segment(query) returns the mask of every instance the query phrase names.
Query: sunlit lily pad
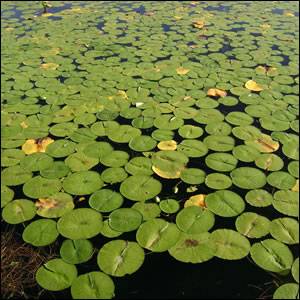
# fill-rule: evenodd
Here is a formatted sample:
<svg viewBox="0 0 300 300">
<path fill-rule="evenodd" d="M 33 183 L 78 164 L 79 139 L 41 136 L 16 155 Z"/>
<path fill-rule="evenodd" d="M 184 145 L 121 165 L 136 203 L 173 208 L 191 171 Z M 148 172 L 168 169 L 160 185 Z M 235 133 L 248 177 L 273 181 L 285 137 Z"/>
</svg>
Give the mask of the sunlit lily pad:
<svg viewBox="0 0 300 300">
<path fill-rule="evenodd" d="M 213 153 L 206 156 L 205 161 L 206 165 L 210 168 L 217 171 L 224 172 L 230 171 L 234 169 L 235 169 L 236 165 L 237 165 L 238 161 L 232 154 L 226 153 Z"/>
<path fill-rule="evenodd" d="M 267 182 L 265 174 L 261 171 L 255 168 L 249 167 L 241 167 L 231 171 L 230 175 L 232 179 L 233 184 L 234 184 L 239 187 L 245 189 L 257 189 L 263 187 L 266 183 Z"/>
<path fill-rule="evenodd" d="M 14 166 L 12 166 L 4 169 L 1 173 L 1 183 L 8 186 L 15 186 L 20 185 L 26 182 L 32 178 L 32 172 L 27 170 L 22 167 L 18 165 Z"/>
<path fill-rule="evenodd" d="M 277 240 L 286 244 L 295 244 L 299 243 L 299 224 L 295 219 L 289 218 L 278 218 L 271 221 L 270 232 L 273 238 Z"/>
<path fill-rule="evenodd" d="M 287 190 L 282 190 L 275 192 L 273 199 L 272 204 L 276 210 L 286 215 L 291 216 L 297 217 L 299 214 L 299 194 L 300 193 Z"/>
<path fill-rule="evenodd" d="M 278 156 L 276 154 L 270 153 L 272 154 L 263 154 L 256 158 L 255 161 L 256 166 L 257 166 L 262 169 L 270 171 L 277 171 L 283 168 L 284 164 L 283 160 Z"/>
<path fill-rule="evenodd" d="M 137 202 L 131 207 L 133 208 L 141 213 L 143 218 L 143 221 L 145 221 L 158 217 L 160 214 L 161 210 L 159 205 L 155 203 Z"/>
<path fill-rule="evenodd" d="M 285 283 L 277 288 L 273 295 L 273 299 L 298 299 L 299 297 L 299 285 L 295 283 Z"/>
<path fill-rule="evenodd" d="M 253 206 L 258 207 L 265 207 L 271 205 L 272 203 L 273 198 L 271 194 L 265 190 L 261 189 L 254 189 L 249 191 L 248 191 L 245 197 L 246 202 Z"/>
<path fill-rule="evenodd" d="M 267 177 L 267 182 L 271 185 L 279 189 L 286 190 L 290 189 L 295 185 L 296 181 L 296 180 L 293 176 L 286 172 L 282 171 L 271 172 Z"/>
<path fill-rule="evenodd" d="M 213 189 L 224 189 L 229 188 L 232 184 L 230 177 L 224 174 L 218 173 L 211 173 L 207 175 L 205 179 L 205 184 L 209 187 Z"/>
</svg>

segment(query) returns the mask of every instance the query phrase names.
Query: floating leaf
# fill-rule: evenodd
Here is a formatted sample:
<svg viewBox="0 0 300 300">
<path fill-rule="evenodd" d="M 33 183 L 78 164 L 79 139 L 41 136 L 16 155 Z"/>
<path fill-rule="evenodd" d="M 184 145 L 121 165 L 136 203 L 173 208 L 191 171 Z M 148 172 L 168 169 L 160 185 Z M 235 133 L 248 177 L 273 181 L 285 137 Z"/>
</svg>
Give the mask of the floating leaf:
<svg viewBox="0 0 300 300">
<path fill-rule="evenodd" d="M 223 90 L 215 88 L 211 88 L 207 91 L 207 95 L 209 96 L 218 97 L 225 97 L 227 96 L 227 92 Z"/>
<path fill-rule="evenodd" d="M 221 172 L 225 172 L 233 170 L 236 166 L 238 162 L 238 161 L 232 154 L 224 153 L 213 153 L 206 156 L 205 161 L 206 165 L 210 168 L 217 171 Z"/>
<path fill-rule="evenodd" d="M 178 67 L 176 70 L 176 73 L 179 75 L 183 75 L 187 74 L 190 70 L 186 68 L 182 67 Z"/>
<path fill-rule="evenodd" d="M 211 173 L 205 177 L 205 184 L 209 187 L 213 189 L 224 189 L 229 188 L 232 184 L 232 182 L 229 176 L 219 173 Z"/>
<path fill-rule="evenodd" d="M 231 171 L 230 175 L 232 179 L 232 182 L 237 186 L 244 189 L 257 189 L 263 187 L 266 183 L 267 182 L 265 174 L 261 171 L 255 168 L 249 167 L 241 167 Z"/>
<path fill-rule="evenodd" d="M 204 194 L 200 194 L 198 195 L 194 195 L 190 197 L 186 202 L 185 200 L 184 207 L 195 206 L 204 207 L 204 208 L 206 207 L 205 200 L 206 195 Z"/>
<path fill-rule="evenodd" d="M 295 260 L 292 266 L 291 272 L 294 279 L 298 284 L 299 282 L 299 257 L 296 259 Z"/>
<path fill-rule="evenodd" d="M 14 191 L 8 187 L 2 184 L 1 185 L 1 208 L 2 208 L 8 204 L 12 199 L 13 201 L 14 195 Z"/>
<path fill-rule="evenodd" d="M 180 179 L 184 182 L 190 184 L 200 184 L 204 182 L 206 174 L 204 171 L 196 168 L 187 168 L 183 170 L 180 175 Z"/>
<path fill-rule="evenodd" d="M 268 206 L 272 204 L 273 198 L 271 194 L 265 190 L 261 189 L 256 189 L 248 191 L 245 197 L 246 201 L 251 205 L 257 207 L 264 207 Z"/>
<path fill-rule="evenodd" d="M 35 276 L 38 284 L 43 288 L 47 290 L 54 291 L 59 291 L 67 288 L 71 286 L 72 282 L 74 281 L 77 276 L 77 270 L 75 266 L 71 264 L 66 263 L 61 259 L 56 258 L 49 261 L 41 266 L 37 271 Z"/>
<path fill-rule="evenodd" d="M 159 202 L 159 206 L 161 210 L 162 211 L 168 214 L 171 214 L 176 212 L 180 209 L 180 205 L 179 202 L 174 199 L 166 199 Z"/>
<path fill-rule="evenodd" d="M 246 82 L 245 85 L 246 88 L 251 91 L 255 91 L 258 92 L 263 90 L 263 87 L 257 83 L 253 80 L 250 80 Z"/>
<path fill-rule="evenodd" d="M 273 299 L 298 299 L 299 297 L 299 285 L 294 283 L 287 283 L 282 285 L 277 288 L 273 295 Z"/>
<path fill-rule="evenodd" d="M 134 204 L 132 207 L 141 213 L 143 217 L 143 221 L 146 221 L 155 218 L 159 216 L 161 211 L 159 205 L 155 203 L 150 203 L 140 202 L 136 202 L 138 203 L 134 203 Z"/>
<path fill-rule="evenodd" d="M 85 274 L 79 275 L 73 282 L 71 288 L 71 294 L 73 299 L 112 299 L 114 296 L 115 287 L 113 282 L 109 276 L 101 272 L 97 271 L 93 271 Z"/>
<path fill-rule="evenodd" d="M 265 134 L 261 134 L 261 135 L 256 137 L 255 139 L 247 140 L 245 142 L 246 145 L 254 147 L 261 152 L 265 152 L 268 153 L 272 152 L 277 151 L 279 147 L 279 143 L 273 140 L 272 139 L 271 137 Z"/>
<path fill-rule="evenodd" d="M 22 184 L 26 182 L 32 178 L 32 172 L 29 171 L 25 169 L 18 165 L 14 166 L 12 166 L 4 169 L 1 173 L 1 183 L 8 186 L 16 186 Z"/>
<path fill-rule="evenodd" d="M 40 65 L 40 68 L 47 70 L 56 70 L 59 66 L 58 64 L 54 63 L 44 63 Z M 41 15 L 45 17 L 47 16 L 51 16 L 52 14 L 50 13 L 46 13 L 48 14 L 43 14 Z"/>
<path fill-rule="evenodd" d="M 176 150 L 177 148 L 177 142 L 173 140 L 168 140 L 170 141 L 163 141 L 159 142 L 157 146 L 159 150 Z"/>
<path fill-rule="evenodd" d="M 281 242 L 288 244 L 295 244 L 299 243 L 299 224 L 295 219 L 289 218 L 278 218 L 271 221 L 270 232 L 272 236 L 272 237 Z"/>
<path fill-rule="evenodd" d="M 97 258 L 97 262 L 101 270 L 110 275 L 118 277 L 121 277 L 127 274 L 131 274 L 135 272 L 140 268 L 144 261 L 145 256 L 144 251 L 136 242 L 132 242 L 123 240 L 115 240 L 107 243 L 100 249 Z"/>
<path fill-rule="evenodd" d="M 275 192 L 272 204 L 276 210 L 280 212 L 289 216 L 292 216 L 297 217 L 299 213 L 299 194 L 300 193 L 287 190 L 283 190 Z"/>
<path fill-rule="evenodd" d="M 67 238 L 75 240 L 80 239 L 87 239 L 95 236 L 99 234 L 103 225 L 102 219 L 102 215 L 98 212 L 92 209 L 88 208 L 77 208 L 65 214 L 58 220 L 57 225 L 58 232 L 63 236 Z"/>
<path fill-rule="evenodd" d="M 254 243 L 251 247 L 250 251 L 251 257 L 258 266 L 268 271 L 275 272 L 282 272 L 290 269 L 292 265 L 293 261 L 293 257 L 292 253 L 288 247 L 282 243 L 276 240 L 272 239 L 267 239 L 257 243 Z"/>
<path fill-rule="evenodd" d="M 38 140 L 32 139 L 30 139 L 25 142 L 22 146 L 22 150 L 23 150 L 25 154 L 31 154 L 37 152 L 45 152 L 48 146 L 49 145 L 54 142 L 54 140 L 48 137 L 44 137 L 46 138 L 36 139 Z"/>
<path fill-rule="evenodd" d="M 293 187 L 296 183 L 296 179 L 293 176 L 286 172 L 280 171 L 270 173 L 267 177 L 267 182 L 271 185 L 279 189 L 286 190 L 293 188 Z"/>
</svg>

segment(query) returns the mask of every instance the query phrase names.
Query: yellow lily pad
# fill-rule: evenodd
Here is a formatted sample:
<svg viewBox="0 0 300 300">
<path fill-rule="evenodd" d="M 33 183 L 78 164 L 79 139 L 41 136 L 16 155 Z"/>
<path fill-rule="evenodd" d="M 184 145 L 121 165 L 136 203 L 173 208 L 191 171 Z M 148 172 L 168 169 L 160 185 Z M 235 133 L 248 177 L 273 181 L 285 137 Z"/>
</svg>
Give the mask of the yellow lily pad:
<svg viewBox="0 0 300 300">
<path fill-rule="evenodd" d="M 299 179 L 297 179 L 295 184 L 292 188 L 291 191 L 295 192 L 299 192 Z"/>
<path fill-rule="evenodd" d="M 179 178 L 182 170 L 178 170 L 173 172 L 164 171 L 154 166 L 152 166 L 152 170 L 159 176 L 163 178 L 170 179 L 174 179 Z"/>
<path fill-rule="evenodd" d="M 40 67 L 41 68 L 47 70 L 56 70 L 59 65 L 55 63 L 43 63 L 45 64 L 41 64 Z"/>
<path fill-rule="evenodd" d="M 245 144 L 251 146 L 252 146 L 259 150 L 260 152 L 267 153 L 275 152 L 279 147 L 279 143 L 271 138 L 271 136 L 264 134 L 262 134 L 253 140 L 249 140 L 245 141 Z"/>
<path fill-rule="evenodd" d="M 22 146 L 22 150 L 26 153 L 24 154 L 30 154 L 38 152 L 45 152 L 48 145 L 54 142 L 54 140 L 48 137 L 41 139 L 34 140 L 36 139 L 30 139 L 25 142 Z"/>
<path fill-rule="evenodd" d="M 193 206 L 206 207 L 205 200 L 206 194 L 199 194 L 197 195 L 192 196 L 186 201 L 185 202 L 184 207 Z"/>
<path fill-rule="evenodd" d="M 179 75 L 183 75 L 187 74 L 190 70 L 183 67 L 178 67 L 176 70 L 177 74 Z"/>
<path fill-rule="evenodd" d="M 177 146 L 177 142 L 173 140 L 168 140 L 170 141 L 162 141 L 158 143 L 157 147 L 161 150 L 176 150 Z"/>
<path fill-rule="evenodd" d="M 193 25 L 195 28 L 202 29 L 205 25 L 204 21 L 202 20 L 198 20 L 194 22 Z"/>
<path fill-rule="evenodd" d="M 23 120 L 20 124 L 21 127 L 23 128 L 27 128 L 28 126 L 26 122 L 24 121 Z"/>
<path fill-rule="evenodd" d="M 262 86 L 261 86 L 253 80 L 250 80 L 246 82 L 245 86 L 248 90 L 253 91 L 261 91 L 263 90 Z"/>
<path fill-rule="evenodd" d="M 227 92 L 223 90 L 215 88 L 211 88 L 207 91 L 207 95 L 210 96 L 216 96 L 223 97 L 227 96 Z"/>
<path fill-rule="evenodd" d="M 51 13 L 44 13 L 40 16 L 47 17 L 54 15 Z"/>
</svg>

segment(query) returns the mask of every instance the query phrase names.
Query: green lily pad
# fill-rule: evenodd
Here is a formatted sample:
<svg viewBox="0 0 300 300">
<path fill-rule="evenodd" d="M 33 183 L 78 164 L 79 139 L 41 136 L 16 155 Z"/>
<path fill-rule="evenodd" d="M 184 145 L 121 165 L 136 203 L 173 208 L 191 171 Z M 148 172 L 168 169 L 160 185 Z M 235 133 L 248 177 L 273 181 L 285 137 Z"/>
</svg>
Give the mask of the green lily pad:
<svg viewBox="0 0 300 300">
<path fill-rule="evenodd" d="M 212 193 L 208 194 L 205 199 L 205 202 L 208 209 L 217 215 L 224 217 L 231 217 L 236 216 L 243 212 L 245 208 L 245 203 L 243 199 L 237 194 L 231 191 L 227 190 L 222 190 Z"/>
<path fill-rule="evenodd" d="M 41 199 L 35 204 L 37 208 L 37 212 L 36 213 L 40 216 L 47 218 L 56 218 L 60 217 L 74 208 L 73 198 L 69 194 L 60 192 L 55 194 L 54 194 L 47 198 Z"/>
<path fill-rule="evenodd" d="M 129 143 L 129 146 L 132 150 L 141 152 L 145 151 L 149 151 L 156 147 L 157 142 L 152 138 L 149 136 L 141 135 L 132 138 Z"/>
<path fill-rule="evenodd" d="M 262 189 L 256 189 L 248 191 L 245 197 L 246 202 L 253 206 L 258 207 L 264 207 L 268 206 L 272 204 L 273 199 L 272 195 L 268 192 Z"/>
<path fill-rule="evenodd" d="M 103 182 L 100 177 L 100 176 L 97 172 L 91 171 L 83 171 L 79 172 L 76 172 L 69 175 L 63 180 L 63 184 L 62 185 L 64 190 L 69 193 L 73 195 L 86 195 L 91 194 L 102 187 L 103 186 Z"/>
<path fill-rule="evenodd" d="M 9 202 L 13 200 L 14 196 L 14 191 L 8 187 L 2 184 L 1 185 L 1 208 L 2 208 L 8 204 Z"/>
<path fill-rule="evenodd" d="M 232 127 L 228 124 L 225 122 L 212 122 L 208 124 L 207 124 L 205 128 L 205 130 L 208 134 L 213 135 L 222 136 L 226 136 L 230 134 L 231 133 Z"/>
<path fill-rule="evenodd" d="M 52 126 L 51 127 L 49 130 L 50 133 L 55 136 L 61 137 L 65 137 L 70 135 L 75 131 L 76 131 L 78 127 L 79 126 L 75 124 L 70 122 L 65 122 L 57 124 L 56 124 Z"/>
<path fill-rule="evenodd" d="M 47 146 L 46 151 L 47 154 L 55 158 L 65 157 L 68 156 L 74 152 L 75 152 L 75 145 L 77 145 L 73 142 L 68 140 L 57 140 Z"/>
<path fill-rule="evenodd" d="M 134 176 L 130 176 L 121 183 L 120 189 L 120 193 L 127 198 L 134 201 L 144 201 L 152 198 L 159 194 L 162 189 L 162 184 L 157 180 L 150 176 L 144 175 L 132 175 Z"/>
<path fill-rule="evenodd" d="M 25 155 L 23 151 L 19 149 L 4 149 L 1 153 L 1 165 L 2 167 L 6 167 L 13 166 L 19 164 L 21 160 L 25 157 Z"/>
<path fill-rule="evenodd" d="M 251 125 L 246 125 L 244 126 L 238 126 L 233 128 L 232 131 L 233 135 L 238 138 L 242 140 L 252 140 L 256 138 L 261 135 L 261 131 L 257 128 Z"/>
<path fill-rule="evenodd" d="M 100 161 L 96 158 L 93 158 L 88 156 L 81 152 L 77 152 L 79 153 L 74 153 L 70 155 L 65 159 L 65 163 L 73 172 L 86 171 L 97 165 L 99 162 Z"/>
<path fill-rule="evenodd" d="M 45 246 L 50 244 L 54 242 L 57 238 L 59 234 L 56 228 L 56 221 L 52 220 L 43 219 L 39 219 L 28 224 L 23 232 L 22 237 L 25 242 L 37 247 Z"/>
<path fill-rule="evenodd" d="M 27 181 L 23 186 L 23 193 L 27 196 L 34 199 L 43 198 L 51 196 L 56 193 L 59 192 L 62 186 L 60 180 L 56 179 L 50 179 L 44 178 L 40 176 L 36 176 Z"/>
<path fill-rule="evenodd" d="M 219 173 L 212 173 L 208 175 L 207 175 L 205 179 L 205 183 L 209 188 L 216 189 L 224 189 L 229 188 L 232 184 L 232 182 L 229 176 Z"/>
<path fill-rule="evenodd" d="M 165 114 L 154 119 L 153 125 L 158 129 L 173 130 L 177 129 L 183 126 L 184 124 L 184 120 L 171 114 Z"/>
<path fill-rule="evenodd" d="M 180 208 L 180 206 L 179 202 L 174 199 L 166 199 L 159 202 L 159 206 L 161 210 L 162 211 L 168 214 L 176 213 Z"/>
<path fill-rule="evenodd" d="M 299 258 L 300 257 L 296 258 L 292 266 L 291 272 L 294 279 L 298 284 L 299 282 Z"/>
<path fill-rule="evenodd" d="M 122 206 L 123 200 L 123 198 L 121 194 L 117 192 L 107 189 L 102 189 L 100 190 L 95 192 L 90 196 L 89 201 L 89 205 L 94 209 L 100 212 L 110 212 Z"/>
<path fill-rule="evenodd" d="M 89 208 L 77 208 L 65 214 L 58 220 L 57 225 L 58 232 L 63 236 L 70 239 L 74 240 L 83 239 L 87 239 L 95 236 L 99 234 L 103 225 L 101 213 Z"/>
<path fill-rule="evenodd" d="M 85 155 L 89 157 L 98 159 L 103 157 L 107 155 L 112 152 L 113 152 L 113 148 L 109 143 L 105 142 L 92 142 L 83 147 L 82 151 Z"/>
<path fill-rule="evenodd" d="M 200 127 L 192 125 L 184 125 L 178 129 L 178 132 L 180 136 L 186 139 L 194 139 L 200 137 L 203 133 L 203 129 Z"/>
<path fill-rule="evenodd" d="M 245 162 L 252 162 L 260 156 L 260 152 L 255 148 L 250 146 L 244 145 L 239 145 L 235 147 L 234 147 L 232 151 L 233 155 L 239 160 Z"/>
<path fill-rule="evenodd" d="M 49 261 L 41 266 L 37 271 L 35 276 L 38 284 L 43 288 L 47 290 L 54 291 L 58 291 L 63 290 L 71 286 L 72 282 L 74 281 L 77 276 L 77 270 L 75 266 L 71 264 L 66 263 L 61 259 L 56 258 Z"/>
<path fill-rule="evenodd" d="M 299 285 L 295 283 L 287 283 L 282 285 L 277 288 L 273 295 L 273 299 L 298 299 L 299 297 Z"/>
<path fill-rule="evenodd" d="M 189 157 L 201 157 L 206 155 L 208 151 L 207 147 L 203 142 L 196 140 L 191 139 L 187 140 L 183 140 L 177 147 L 177 151 L 184 154 Z"/>
<path fill-rule="evenodd" d="M 209 239 L 211 233 L 205 232 L 198 234 L 189 234 L 182 232 L 176 244 L 168 250 L 169 254 L 177 260 L 182 262 L 189 263 L 199 263 L 207 261 L 214 256 L 214 250 L 208 246 Z"/>
<path fill-rule="evenodd" d="M 137 271 L 142 265 L 144 261 L 145 254 L 143 249 L 135 242 L 131 242 L 123 240 L 115 240 L 107 243 L 100 249 L 97 258 L 97 263 L 101 270 L 108 274 L 113 276 L 120 277 L 124 276 L 127 274 L 131 274 Z"/>
<path fill-rule="evenodd" d="M 282 272 L 290 269 L 293 263 L 293 255 L 289 248 L 285 245 L 277 240 L 271 239 L 268 239 L 252 244 L 250 251 L 251 257 L 258 266 L 268 271 L 275 272 Z"/>
<path fill-rule="evenodd" d="M 237 217 L 235 224 L 237 231 L 243 235 L 244 235 L 249 238 L 260 238 L 268 234 L 270 230 L 270 224 L 271 222 L 265 217 L 255 213 L 250 212 L 246 212 Z"/>
<path fill-rule="evenodd" d="M 93 271 L 85 274 L 79 275 L 73 282 L 71 288 L 71 294 L 73 299 L 111 299 L 114 297 L 115 287 L 113 282 L 111 278 L 107 275 L 101 272 L 97 271 Z"/>
<path fill-rule="evenodd" d="M 186 233 L 191 234 L 196 234 L 208 231 L 213 227 L 214 223 L 214 217 L 213 213 L 200 207 L 196 206 L 188 206 L 190 207 L 186 207 L 177 214 L 176 219 L 176 224 L 180 230 Z"/>
<path fill-rule="evenodd" d="M 282 150 L 283 154 L 290 158 L 295 160 L 299 160 L 299 143 L 295 142 L 287 142 L 289 143 L 285 143 L 282 147 Z"/>
<path fill-rule="evenodd" d="M 143 217 L 141 213 L 138 211 L 132 208 L 119 208 L 110 213 L 108 221 L 109 222 L 109 226 L 114 230 L 122 232 L 127 232 L 132 231 L 138 228 L 142 222 Z"/>
<path fill-rule="evenodd" d="M 109 226 L 109 224 L 108 220 L 105 220 L 103 223 L 103 225 L 100 233 L 104 236 L 110 238 L 112 238 L 120 236 L 122 233 L 122 232 L 114 230 Z"/>
<path fill-rule="evenodd" d="M 60 251 L 60 255 L 63 260 L 68 263 L 73 264 L 79 264 L 88 261 L 92 256 L 94 252 L 93 245 L 90 241 L 85 239 L 79 240 L 74 240 L 66 239 L 68 240 L 64 240 L 61 246 Z"/>
<path fill-rule="evenodd" d="M 157 130 L 153 130 L 151 134 L 152 138 L 158 141 L 168 141 L 173 139 L 174 135 L 174 131 L 170 130 L 160 129 L 155 129 Z M 183 127 L 185 126 L 182 126 L 179 130 Z"/>
<path fill-rule="evenodd" d="M 299 214 L 299 194 L 300 193 L 287 190 L 282 190 L 275 192 L 274 197 L 272 203 L 273 207 L 278 211 L 286 215 L 291 216 L 297 217 Z"/>
<path fill-rule="evenodd" d="M 157 219 L 152 219 L 145 222 L 141 224 L 141 225 L 137 231 L 136 235 L 136 239 L 140 246 L 146 249 L 150 250 L 154 252 L 162 252 L 166 251 L 172 247 L 178 240 L 180 235 L 180 232 L 176 225 L 168 222 L 162 219 L 156 218 Z"/>
<path fill-rule="evenodd" d="M 203 124 L 208 124 L 212 122 L 221 121 L 225 120 L 224 119 L 224 115 L 218 110 L 213 108 L 200 108 L 198 114 L 192 119 L 198 123 Z"/>
<path fill-rule="evenodd" d="M 101 174 L 101 179 L 105 182 L 112 184 L 124 181 L 128 176 L 128 175 L 124 169 L 122 168 L 106 168 Z"/>
<path fill-rule="evenodd" d="M 279 189 L 286 190 L 290 189 L 296 184 L 296 180 L 293 176 L 286 172 L 280 171 L 270 173 L 267 177 L 267 182 L 274 187 L 278 188 Z"/>
<path fill-rule="evenodd" d="M 245 113 L 241 112 L 231 112 L 226 115 L 225 120 L 231 124 L 235 125 L 244 126 L 250 125 L 253 123 L 254 119 L 249 115 Z"/>
<path fill-rule="evenodd" d="M 232 137 L 228 136 L 220 136 L 210 135 L 212 136 L 207 136 L 203 141 L 207 148 L 211 150 L 221 152 L 225 151 L 230 151 L 234 148 L 235 142 L 235 141 Z"/>
<path fill-rule="evenodd" d="M 32 172 L 27 170 L 22 167 L 18 165 L 14 166 L 12 166 L 4 169 L 1 173 L 1 183 L 8 186 L 17 186 L 29 181 L 32 177 Z"/>
<path fill-rule="evenodd" d="M 109 139 L 114 142 L 119 143 L 129 143 L 131 139 L 137 136 L 140 136 L 141 134 L 141 133 L 140 129 L 132 127 L 133 126 L 127 125 L 120 125 L 117 130 L 109 131 L 108 136 Z"/>
<path fill-rule="evenodd" d="M 69 167 L 65 165 L 65 163 L 61 161 L 54 161 L 47 169 L 43 169 L 40 171 L 40 175 L 45 178 L 50 179 L 55 179 L 62 178 L 68 175 L 70 171 Z"/>
<path fill-rule="evenodd" d="M 205 180 L 206 173 L 203 170 L 195 168 L 187 168 L 183 170 L 180 175 L 180 179 L 184 182 L 190 184 L 200 184 L 204 182 Z"/>
<path fill-rule="evenodd" d="M 228 260 L 236 260 L 241 259 L 246 256 L 247 256 L 250 250 L 250 244 L 247 238 L 242 235 L 234 230 L 226 229 L 217 229 L 211 233 L 209 243 L 215 251 L 214 255 L 220 258 Z"/>
<path fill-rule="evenodd" d="M 108 167 L 120 167 L 124 166 L 128 162 L 129 156 L 128 152 L 116 150 L 114 151 L 113 151 L 100 158 L 100 162 L 104 165 Z"/>
<path fill-rule="evenodd" d="M 207 155 L 205 159 L 205 164 L 210 168 L 217 171 L 221 172 L 225 172 L 230 171 L 236 168 L 238 161 L 232 154 L 226 153 L 213 153 L 208 155 Z"/>
<path fill-rule="evenodd" d="M 233 184 L 234 184 L 239 187 L 245 189 L 257 189 L 263 187 L 266 183 L 267 182 L 265 174 L 261 171 L 255 168 L 249 167 L 241 167 L 231 171 L 230 175 L 232 179 Z"/>
<path fill-rule="evenodd" d="M 256 166 L 262 169 L 270 171 L 277 171 L 283 168 L 284 164 L 283 160 L 278 156 L 276 154 L 270 153 L 268 154 L 262 154 L 258 157 L 255 160 L 255 162 Z"/>
<path fill-rule="evenodd" d="M 299 243 L 299 223 L 295 219 L 289 218 L 285 217 L 287 218 L 279 218 L 272 220 L 270 228 L 270 233 L 274 239 L 275 239 L 286 244 L 295 244 Z"/>
<path fill-rule="evenodd" d="M 293 161 L 289 163 L 288 166 L 288 170 L 290 174 L 294 177 L 299 178 L 299 162 L 297 161 Z"/>
<path fill-rule="evenodd" d="M 32 201 L 24 199 L 18 199 L 10 202 L 5 206 L 2 212 L 2 217 L 4 221 L 10 224 L 16 224 L 24 222 L 30 220 L 34 217 L 36 213 L 36 209 L 34 204 Z"/>
<path fill-rule="evenodd" d="M 134 157 L 125 165 L 125 169 L 129 174 L 134 175 L 152 175 L 153 173 L 152 168 L 151 170 L 152 164 L 151 159 L 144 157 Z"/>
<path fill-rule="evenodd" d="M 53 158 L 48 155 L 44 153 L 38 152 L 39 153 L 34 153 L 30 155 L 28 155 L 21 160 L 20 165 L 23 168 L 30 171 L 38 171 L 49 168 L 50 166 L 53 162 Z"/>
</svg>

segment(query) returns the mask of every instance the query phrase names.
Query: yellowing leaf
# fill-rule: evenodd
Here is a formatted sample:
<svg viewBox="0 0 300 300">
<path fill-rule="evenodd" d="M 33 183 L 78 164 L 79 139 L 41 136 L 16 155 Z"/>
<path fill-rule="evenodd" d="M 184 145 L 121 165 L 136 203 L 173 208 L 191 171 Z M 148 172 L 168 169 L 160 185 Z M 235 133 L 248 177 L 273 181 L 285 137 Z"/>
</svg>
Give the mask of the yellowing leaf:
<svg viewBox="0 0 300 300">
<path fill-rule="evenodd" d="M 44 13 L 40 16 L 47 17 L 54 15 L 51 13 Z"/>
<path fill-rule="evenodd" d="M 266 24 L 262 24 L 259 26 L 263 29 L 267 29 L 271 28 L 271 25 L 264 23 Z"/>
<path fill-rule="evenodd" d="M 178 16 L 176 15 L 173 17 L 177 20 L 183 19 L 182 18 L 182 16 Z"/>
<path fill-rule="evenodd" d="M 162 141 L 158 143 L 157 147 L 161 150 L 176 150 L 177 146 L 177 142 L 173 140 L 168 140 L 170 141 Z"/>
<path fill-rule="evenodd" d="M 252 141 L 253 140 L 246 141 L 246 144 L 252 146 L 253 146 L 261 152 L 265 153 L 269 153 L 274 152 L 279 149 L 279 144 L 278 142 L 273 140 L 270 136 L 265 134 L 261 134 L 261 135 Z"/>
<path fill-rule="evenodd" d="M 161 170 L 158 168 L 154 166 L 152 166 L 152 170 L 159 176 L 163 178 L 170 179 L 172 179 L 179 178 L 182 170 L 178 170 L 176 171 L 171 173 L 171 172 Z"/>
<path fill-rule="evenodd" d="M 38 152 L 45 152 L 48 145 L 55 141 L 47 136 L 46 138 L 34 140 L 35 139 L 30 139 L 25 142 L 22 146 L 22 150 L 23 150 L 25 154 L 30 154 Z"/>
<path fill-rule="evenodd" d="M 284 14 L 285 16 L 294 17 L 295 15 L 291 12 L 285 12 Z"/>
<path fill-rule="evenodd" d="M 254 81 L 252 80 L 250 80 L 246 82 L 245 87 L 251 91 L 261 91 L 264 89 L 261 86 Z"/>
<path fill-rule="evenodd" d="M 193 206 L 206 207 L 205 200 L 206 195 L 204 194 L 200 194 L 192 196 L 185 202 L 184 207 Z"/>
<path fill-rule="evenodd" d="M 117 94 L 117 95 L 121 95 L 123 98 L 128 99 L 128 97 L 125 91 L 121 90 L 119 90 Z"/>
<path fill-rule="evenodd" d="M 178 67 L 176 70 L 177 74 L 179 75 L 183 75 L 187 74 L 190 70 L 182 67 Z"/>
<path fill-rule="evenodd" d="M 37 208 L 50 209 L 56 207 L 58 203 L 55 199 L 49 198 L 40 198 L 35 204 L 35 205 Z"/>
<path fill-rule="evenodd" d="M 41 64 L 40 67 L 41 68 L 47 70 L 56 70 L 59 65 L 55 63 L 43 63 L 45 64 Z"/>
<path fill-rule="evenodd" d="M 24 121 L 23 120 L 20 124 L 21 127 L 23 128 L 27 128 L 28 126 L 26 122 Z"/>
<path fill-rule="evenodd" d="M 297 179 L 295 184 L 291 190 L 291 191 L 295 192 L 299 192 L 299 179 Z"/>
<path fill-rule="evenodd" d="M 5 31 L 8 31 L 9 32 L 14 30 L 15 29 L 11 27 L 7 27 L 6 26 Z"/>
<path fill-rule="evenodd" d="M 227 92 L 223 90 L 215 88 L 211 88 L 207 91 L 207 95 L 209 96 L 213 96 L 216 97 L 214 96 L 225 97 L 227 94 Z"/>
<path fill-rule="evenodd" d="M 205 25 L 204 21 L 202 20 L 198 20 L 194 22 L 193 25 L 195 28 L 202 29 Z"/>
</svg>

